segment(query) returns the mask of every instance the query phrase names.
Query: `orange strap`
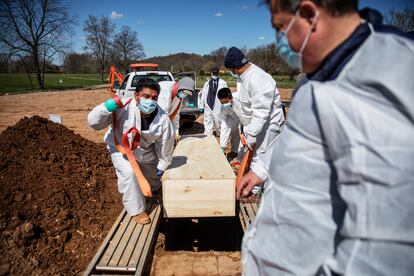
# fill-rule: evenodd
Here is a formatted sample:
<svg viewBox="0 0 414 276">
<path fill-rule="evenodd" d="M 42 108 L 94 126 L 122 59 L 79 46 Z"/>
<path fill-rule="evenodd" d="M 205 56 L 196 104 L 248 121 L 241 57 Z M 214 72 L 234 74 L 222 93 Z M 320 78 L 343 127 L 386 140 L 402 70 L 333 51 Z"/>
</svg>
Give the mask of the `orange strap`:
<svg viewBox="0 0 414 276">
<path fill-rule="evenodd" d="M 176 108 L 169 116 L 171 122 L 173 121 L 175 117 L 178 113 L 180 109 L 182 102 L 181 98 L 179 104 Z M 173 87 L 173 89 L 171 95 L 171 103 L 174 100 L 178 93 L 178 82 L 176 82 Z"/>
<path fill-rule="evenodd" d="M 140 139 L 140 134 L 137 128 L 133 127 L 123 134 L 122 138 L 122 142 L 123 146 L 119 144 L 116 138 L 115 132 L 116 126 L 116 112 L 112 112 L 112 126 L 114 133 L 114 143 L 117 151 L 125 155 L 129 161 L 136 177 L 140 188 L 143 195 L 148 197 L 152 197 L 152 193 L 150 185 L 145 177 L 142 172 L 134 156 L 133 151 L 138 147 Z M 134 134 L 134 138 L 132 142 L 132 146 L 130 145 L 128 137 L 129 132 L 130 133 Z M 121 107 L 123 107 L 128 104 L 132 100 L 129 100 L 126 104 Z"/>
<path fill-rule="evenodd" d="M 238 173 L 236 177 L 236 186 L 239 187 L 242 179 L 245 174 L 246 174 L 250 167 L 250 166 L 253 156 L 255 148 L 253 146 L 253 149 L 251 151 L 247 146 L 247 144 L 245 136 L 242 134 L 240 134 L 241 141 L 245 149 L 245 154 L 241 163 Z"/>
</svg>

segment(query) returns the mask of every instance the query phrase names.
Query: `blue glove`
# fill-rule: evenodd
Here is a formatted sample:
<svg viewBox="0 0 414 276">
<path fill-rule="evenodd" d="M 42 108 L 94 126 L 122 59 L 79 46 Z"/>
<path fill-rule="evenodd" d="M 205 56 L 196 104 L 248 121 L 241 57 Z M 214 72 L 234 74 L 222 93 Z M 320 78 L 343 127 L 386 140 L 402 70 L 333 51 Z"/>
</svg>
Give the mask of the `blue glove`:
<svg viewBox="0 0 414 276">
<path fill-rule="evenodd" d="M 159 177 L 161 177 L 164 173 L 165 172 L 158 169 L 156 171 L 156 175 Z"/>
<path fill-rule="evenodd" d="M 105 101 L 104 105 L 106 109 L 110 112 L 112 112 L 116 111 L 119 107 L 115 100 L 113 99 L 109 99 Z"/>
</svg>

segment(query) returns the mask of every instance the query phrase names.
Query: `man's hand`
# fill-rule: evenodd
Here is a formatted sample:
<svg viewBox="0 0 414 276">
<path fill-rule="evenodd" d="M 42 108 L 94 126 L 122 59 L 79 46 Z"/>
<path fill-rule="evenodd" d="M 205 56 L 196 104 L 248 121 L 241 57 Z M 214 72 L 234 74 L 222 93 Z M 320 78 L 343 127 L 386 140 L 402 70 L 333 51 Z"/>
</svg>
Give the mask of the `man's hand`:
<svg viewBox="0 0 414 276">
<path fill-rule="evenodd" d="M 254 187 L 263 183 L 263 182 L 264 181 L 253 172 L 251 171 L 244 175 L 241 181 L 239 186 L 237 187 L 236 194 L 236 198 L 238 199 L 242 196 L 246 197 L 250 195 Z"/>
</svg>

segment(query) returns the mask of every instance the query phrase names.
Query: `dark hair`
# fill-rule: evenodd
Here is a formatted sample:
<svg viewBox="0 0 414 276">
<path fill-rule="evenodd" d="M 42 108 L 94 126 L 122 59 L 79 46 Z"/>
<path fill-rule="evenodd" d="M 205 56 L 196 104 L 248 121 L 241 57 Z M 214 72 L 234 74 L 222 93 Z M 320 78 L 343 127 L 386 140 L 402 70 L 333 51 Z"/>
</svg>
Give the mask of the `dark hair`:
<svg viewBox="0 0 414 276">
<path fill-rule="evenodd" d="M 143 78 L 139 80 L 137 84 L 136 89 L 135 91 L 138 92 L 142 91 L 144 88 L 148 88 L 157 91 L 158 95 L 160 92 L 160 87 L 158 83 L 154 80 L 149 78 Z"/>
<path fill-rule="evenodd" d="M 341 16 L 349 13 L 358 11 L 358 0 L 345 0 L 347 1 L 341 0 L 310 0 L 318 6 L 323 8 L 332 16 Z M 301 1 L 302 0 L 279 0 L 279 8 L 284 11 L 295 13 Z M 270 6 L 272 0 L 262 0 L 266 5 Z"/>
<path fill-rule="evenodd" d="M 221 88 L 217 93 L 217 95 L 218 99 L 222 99 L 227 98 L 232 99 L 232 93 L 230 89 L 226 87 L 225 88 Z"/>
</svg>

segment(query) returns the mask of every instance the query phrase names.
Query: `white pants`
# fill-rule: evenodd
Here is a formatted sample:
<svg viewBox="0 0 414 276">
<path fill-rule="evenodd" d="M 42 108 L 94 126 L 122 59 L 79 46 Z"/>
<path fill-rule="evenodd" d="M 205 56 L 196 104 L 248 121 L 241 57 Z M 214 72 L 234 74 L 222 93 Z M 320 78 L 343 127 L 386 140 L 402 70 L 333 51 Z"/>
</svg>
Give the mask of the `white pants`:
<svg viewBox="0 0 414 276">
<path fill-rule="evenodd" d="M 218 117 L 218 115 L 216 115 L 208 108 L 210 107 L 206 107 L 204 111 L 204 134 L 209 135 L 213 135 L 213 127 L 215 127 L 217 135 L 220 133 L 220 125 L 221 121 Z"/>
<path fill-rule="evenodd" d="M 122 195 L 122 199 L 123 205 L 129 215 L 132 216 L 139 214 L 145 211 L 145 198 L 142 193 L 135 175 L 133 170 L 127 158 L 123 154 L 116 151 L 111 151 L 111 158 L 114 166 L 116 170 L 116 174 L 118 179 L 118 190 Z M 151 190 L 154 191 L 158 190 L 161 186 L 160 177 L 156 176 L 157 163 L 146 164 L 140 163 L 139 165 L 144 175 L 148 181 L 151 187 Z"/>
</svg>

